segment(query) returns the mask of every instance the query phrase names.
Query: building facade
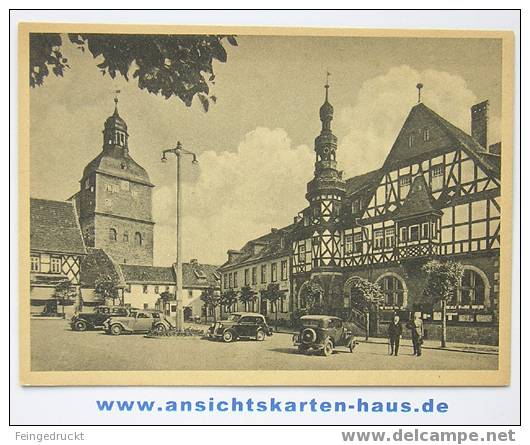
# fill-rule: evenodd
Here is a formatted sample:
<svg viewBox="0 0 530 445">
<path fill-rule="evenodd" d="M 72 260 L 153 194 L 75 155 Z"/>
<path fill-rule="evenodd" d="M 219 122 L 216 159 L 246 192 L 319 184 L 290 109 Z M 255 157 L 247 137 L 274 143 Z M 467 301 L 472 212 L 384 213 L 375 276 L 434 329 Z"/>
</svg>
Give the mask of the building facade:
<svg viewBox="0 0 530 445">
<path fill-rule="evenodd" d="M 30 298 L 32 312 L 42 312 L 45 305 L 52 300 L 56 285 L 66 280 L 70 281 L 79 296 L 80 280 L 80 265 L 87 252 L 84 243 L 74 203 L 31 198 L 30 203 Z M 67 306 L 63 307 L 67 312 L 74 309 L 76 301 L 72 301 Z"/>
<path fill-rule="evenodd" d="M 130 155 L 128 143 L 129 135 L 125 121 L 119 116 L 116 99 L 116 106 L 113 115 L 108 118 L 104 124 L 102 152 L 85 167 L 80 183 L 80 189 L 74 196 L 85 243 L 87 247 L 104 249 L 116 262 L 143 265 L 153 265 L 153 247 L 154 223 L 152 219 L 152 184 L 146 171 Z"/>
<path fill-rule="evenodd" d="M 493 322 L 497 316 L 499 292 L 500 204 L 500 143 L 487 146 L 487 100 L 471 108 L 472 136 L 456 127 L 420 102 L 412 108 L 388 155 L 380 169 L 344 181 L 337 169 L 336 155 L 337 139 L 330 129 L 334 111 L 328 100 L 328 86 L 326 86 L 326 99 L 320 110 L 322 131 L 315 141 L 315 173 L 307 188 L 308 206 L 296 217 L 292 233 L 292 278 L 295 309 L 305 308 L 303 288 L 313 279 L 323 290 L 320 303 L 336 311 L 352 308 L 351 288 L 358 276 L 379 284 L 385 296 L 383 312 L 392 313 L 397 310 L 426 310 L 422 298 L 426 277 L 420 269 L 430 258 L 451 259 L 464 264 L 464 275 L 460 287 L 449 304 L 449 320 L 467 322 Z M 435 307 L 430 313 L 436 320 L 441 318 Z"/>
<path fill-rule="evenodd" d="M 123 274 L 125 285 L 123 297 L 124 304 L 141 309 L 155 309 L 162 310 L 169 316 L 176 316 L 176 304 L 174 299 L 176 278 L 175 264 L 169 267 L 143 266 L 139 265 L 121 264 L 120 268 Z M 204 290 L 209 287 L 214 288 L 216 292 L 220 292 L 220 276 L 215 265 L 201 264 L 194 258 L 188 263 L 182 263 L 183 290 L 182 301 L 185 321 L 205 316 L 204 304 L 200 298 Z M 162 297 L 165 292 L 171 294 L 171 298 L 164 301 Z"/>
<path fill-rule="evenodd" d="M 248 287 L 254 292 L 255 300 L 245 303 L 238 300 L 231 308 L 225 308 L 228 312 L 239 311 L 245 311 L 258 312 L 271 318 L 288 319 L 290 315 L 292 302 L 290 273 L 291 267 L 291 254 L 289 237 L 291 232 L 291 226 L 280 229 L 271 229 L 271 232 L 248 242 L 239 250 L 228 250 L 228 260 L 218 269 L 222 277 L 221 291 L 234 290 L 239 296 L 243 287 Z M 261 291 L 266 289 L 271 282 L 278 284 L 282 297 L 279 301 L 277 309 L 271 302 L 262 301 Z"/>
</svg>

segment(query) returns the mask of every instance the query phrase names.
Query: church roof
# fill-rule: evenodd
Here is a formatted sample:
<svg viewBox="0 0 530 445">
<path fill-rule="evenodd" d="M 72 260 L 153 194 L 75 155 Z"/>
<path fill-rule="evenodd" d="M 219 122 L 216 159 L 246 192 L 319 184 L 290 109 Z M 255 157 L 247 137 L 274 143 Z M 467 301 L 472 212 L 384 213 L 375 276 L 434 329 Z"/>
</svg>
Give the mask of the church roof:
<svg viewBox="0 0 530 445">
<path fill-rule="evenodd" d="M 393 219 L 398 220 L 405 219 L 410 217 L 432 213 L 439 213 L 439 211 L 434 208 L 431 193 L 423 175 L 419 175 L 415 177 L 410 189 L 410 190 L 405 199 L 402 206 L 393 214 Z"/>
<path fill-rule="evenodd" d="M 419 103 L 412 108 L 384 163 L 384 168 L 388 169 L 397 167 L 404 161 L 446 148 L 449 149 L 457 146 L 464 150 L 467 154 L 475 159 L 488 171 L 498 177 L 500 175 L 500 171 L 496 163 L 492 162 L 489 158 L 486 151 L 474 138 L 445 119 L 432 110 L 423 103 Z M 408 137 L 412 127 L 418 123 L 428 128 L 434 133 L 430 140 L 419 143 L 415 143 L 410 147 L 408 143 Z"/>
<path fill-rule="evenodd" d="M 105 149 L 94 158 L 85 168 L 83 172 L 83 178 L 94 172 L 106 174 L 116 177 L 129 180 L 151 186 L 153 186 L 145 169 L 135 162 L 133 158 L 128 153 L 124 153 L 122 149 L 118 147 L 111 147 Z"/>
<path fill-rule="evenodd" d="M 86 250 L 78 220 L 76 211 L 73 202 L 57 201 L 44 199 L 30 198 L 30 246 L 31 250 L 53 253 L 86 254 Z"/>
</svg>

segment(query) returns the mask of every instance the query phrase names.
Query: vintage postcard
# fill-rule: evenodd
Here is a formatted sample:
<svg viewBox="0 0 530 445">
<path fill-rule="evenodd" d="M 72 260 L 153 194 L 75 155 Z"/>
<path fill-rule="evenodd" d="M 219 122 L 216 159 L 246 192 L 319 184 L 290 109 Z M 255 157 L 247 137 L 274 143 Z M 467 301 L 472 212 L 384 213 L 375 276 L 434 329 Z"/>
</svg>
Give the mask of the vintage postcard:
<svg viewBox="0 0 530 445">
<path fill-rule="evenodd" d="M 460 31 L 148 26 L 25 23 L 19 27 L 20 279 L 20 380 L 23 385 L 293 385 L 301 386 L 394 385 L 509 385 L 510 359 L 513 84 L 513 34 L 505 31 Z"/>
</svg>

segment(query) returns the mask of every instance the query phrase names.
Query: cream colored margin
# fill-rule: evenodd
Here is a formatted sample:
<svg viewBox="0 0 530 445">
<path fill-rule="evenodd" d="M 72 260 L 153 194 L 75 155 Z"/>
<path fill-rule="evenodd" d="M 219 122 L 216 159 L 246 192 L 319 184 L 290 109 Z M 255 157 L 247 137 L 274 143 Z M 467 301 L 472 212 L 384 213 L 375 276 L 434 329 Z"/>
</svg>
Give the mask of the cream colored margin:
<svg viewBox="0 0 530 445">
<path fill-rule="evenodd" d="M 512 222 L 512 187 L 514 39 L 513 32 L 506 31 L 416 30 L 321 28 L 239 27 L 152 25 L 124 25 L 41 23 L 20 23 L 19 28 L 19 197 L 19 225 L 20 343 L 20 381 L 22 385 L 57 386 L 105 385 L 142 385 L 217 386 L 222 385 L 245 386 L 495 386 L 509 385 L 510 380 L 510 354 Z M 29 259 L 29 87 L 28 41 L 30 32 L 152 34 L 161 33 L 184 34 L 217 34 L 293 36 L 405 37 L 428 38 L 481 38 L 502 39 L 502 170 L 500 284 L 499 369 L 484 371 L 377 371 L 363 370 L 341 371 L 334 370 L 326 371 L 261 371 L 140 371 L 30 372 L 30 344 Z"/>
</svg>

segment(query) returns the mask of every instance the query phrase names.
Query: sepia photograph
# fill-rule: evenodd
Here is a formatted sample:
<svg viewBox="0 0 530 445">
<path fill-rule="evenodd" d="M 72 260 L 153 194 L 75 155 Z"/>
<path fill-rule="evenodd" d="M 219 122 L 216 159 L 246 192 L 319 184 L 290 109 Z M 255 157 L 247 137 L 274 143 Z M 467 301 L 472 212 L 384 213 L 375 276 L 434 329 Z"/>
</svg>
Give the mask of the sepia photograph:
<svg viewBox="0 0 530 445">
<path fill-rule="evenodd" d="M 151 26 L 25 23 L 19 26 L 20 268 L 20 382 L 25 385 L 350 385 L 497 386 L 509 384 L 511 283 L 513 36 L 511 32 Z"/>
</svg>

